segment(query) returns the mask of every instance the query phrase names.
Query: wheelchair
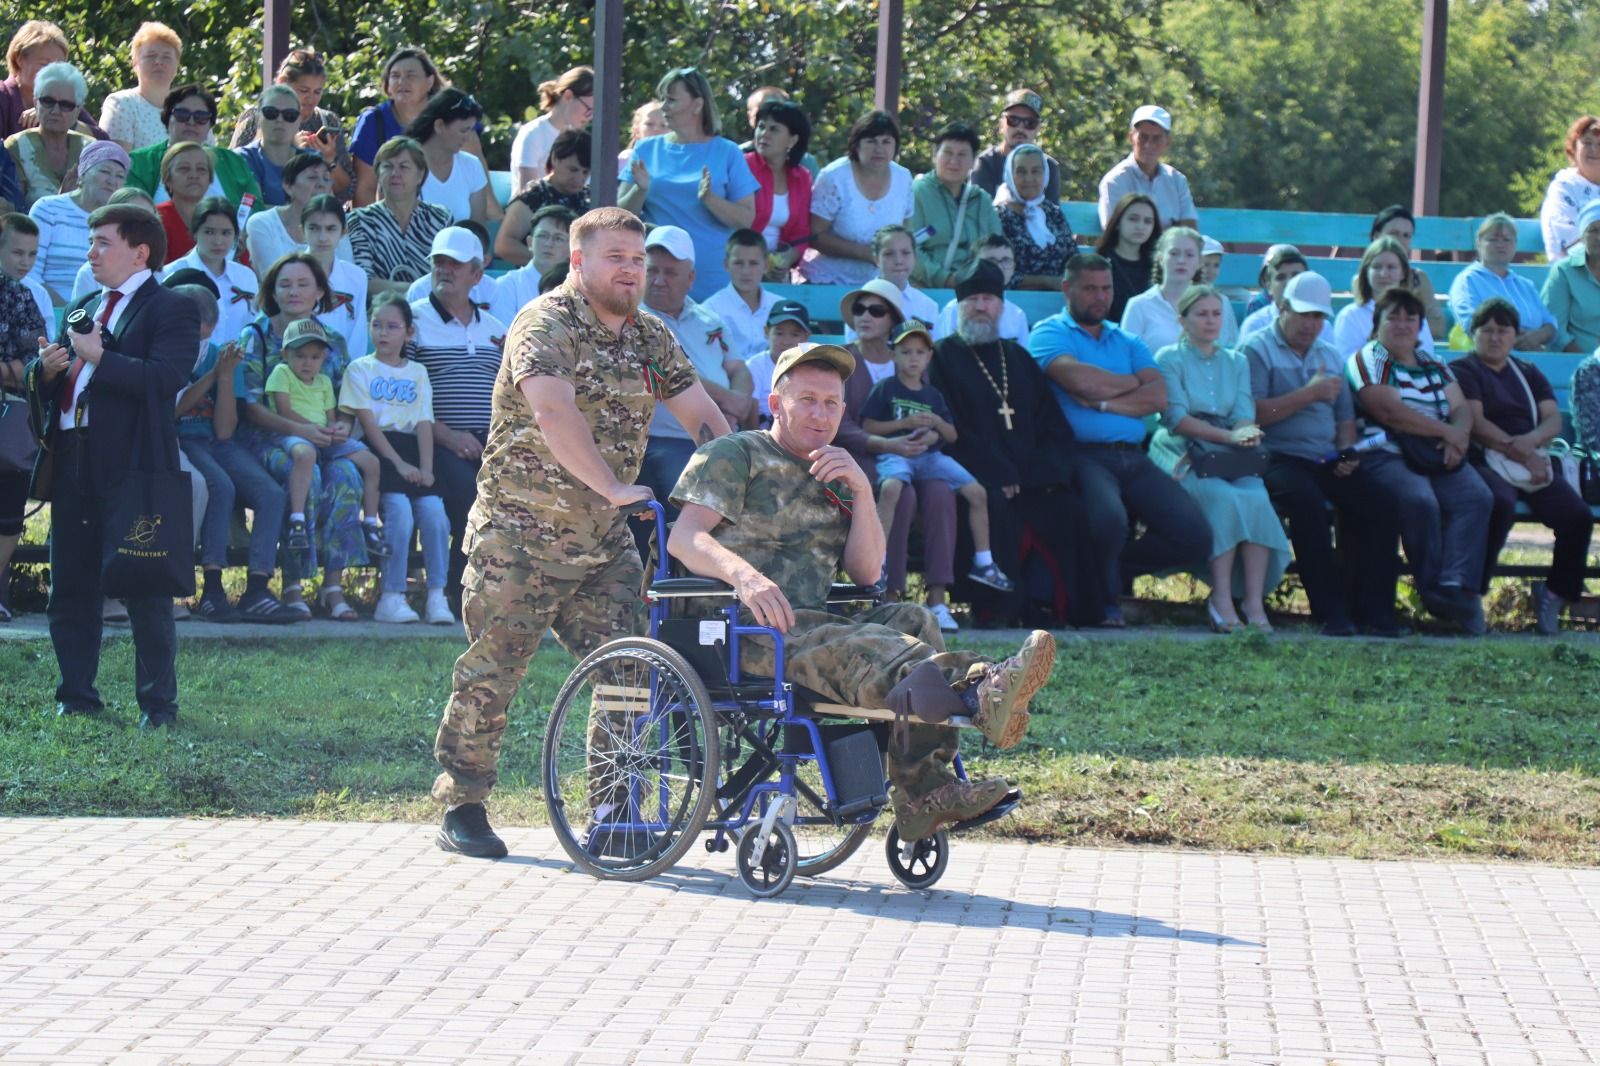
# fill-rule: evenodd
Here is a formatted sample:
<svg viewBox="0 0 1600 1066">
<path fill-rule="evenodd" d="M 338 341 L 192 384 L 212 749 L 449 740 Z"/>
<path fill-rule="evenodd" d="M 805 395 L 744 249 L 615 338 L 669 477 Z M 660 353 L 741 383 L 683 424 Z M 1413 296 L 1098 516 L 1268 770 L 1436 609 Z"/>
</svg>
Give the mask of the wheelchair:
<svg viewBox="0 0 1600 1066">
<path fill-rule="evenodd" d="M 583 658 L 561 687 L 550 713 L 541 760 L 541 787 L 554 830 L 563 849 L 578 867 L 601 880 L 643 881 L 675 866 L 702 835 L 707 852 L 734 851 L 739 878 L 754 897 L 777 897 L 799 875 L 818 876 L 846 862 L 867 840 L 878 814 L 889 802 L 884 760 L 892 711 L 838 706 L 784 681 L 783 635 L 769 627 L 742 624 L 733 588 L 715 579 L 670 574 L 664 508 L 653 500 L 632 512 L 653 511 L 657 563 L 647 590 L 651 636 L 613 639 Z M 928 889 L 943 876 L 950 856 L 949 835 L 1005 817 L 1021 800 L 1015 788 L 994 809 L 918 841 L 903 841 L 892 827 L 884 847 L 890 871 L 911 889 Z M 751 677 L 740 671 L 740 643 L 756 635 L 771 638 L 776 646 L 775 678 Z M 882 589 L 835 585 L 829 605 L 871 603 Z M 959 753 L 952 764 L 958 779 L 967 779 Z M 970 728 L 971 720 L 957 717 L 944 724 Z M 696 613 L 707 600 L 727 604 Z"/>
</svg>

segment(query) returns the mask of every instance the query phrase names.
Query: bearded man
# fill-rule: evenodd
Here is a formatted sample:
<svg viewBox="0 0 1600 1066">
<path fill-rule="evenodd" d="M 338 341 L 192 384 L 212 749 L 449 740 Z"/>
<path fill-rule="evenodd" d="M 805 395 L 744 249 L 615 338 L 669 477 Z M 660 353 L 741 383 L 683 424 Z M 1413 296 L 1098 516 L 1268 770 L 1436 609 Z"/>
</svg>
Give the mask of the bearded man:
<svg viewBox="0 0 1600 1066">
<path fill-rule="evenodd" d="M 958 332 L 939 341 L 928 371 L 929 382 L 944 395 L 952 410 L 958 438 L 944 449 L 978 479 L 987 493 L 992 548 L 996 564 L 1005 574 L 1022 575 L 1024 539 L 1038 545 L 1055 578 L 1055 593 L 1046 605 L 1028 604 L 1024 582 L 1003 594 L 974 584 L 968 591 L 980 621 L 1012 626 L 1026 612 L 1059 624 L 1063 616 L 1074 625 L 1097 624 L 1104 616 L 1104 601 L 1077 485 L 1078 463 L 1072 430 L 1050 395 L 1049 383 L 1024 347 L 999 335 L 999 320 L 1004 307 L 1005 275 L 998 265 L 983 259 L 956 286 Z"/>
<path fill-rule="evenodd" d="M 507 847 L 488 825 L 484 802 L 493 786 L 509 705 L 545 632 L 551 628 L 564 646 L 579 658 L 610 639 L 644 631 L 643 566 L 621 511 L 653 497 L 649 487 L 636 484 L 655 407 L 660 402 L 703 443 L 728 432 L 727 424 L 665 323 L 637 312 L 645 278 L 645 232 L 636 216 L 617 208 L 600 208 L 580 217 L 571 228 L 570 276 L 560 287 L 525 306 L 511 326 L 494 389 L 491 422 L 467 533 L 462 617 L 471 644 L 454 666 L 451 695 L 436 737 L 435 756 L 442 768 L 432 795 L 447 808 L 438 838 L 440 848 L 476 857 L 503 858 Z"/>
</svg>

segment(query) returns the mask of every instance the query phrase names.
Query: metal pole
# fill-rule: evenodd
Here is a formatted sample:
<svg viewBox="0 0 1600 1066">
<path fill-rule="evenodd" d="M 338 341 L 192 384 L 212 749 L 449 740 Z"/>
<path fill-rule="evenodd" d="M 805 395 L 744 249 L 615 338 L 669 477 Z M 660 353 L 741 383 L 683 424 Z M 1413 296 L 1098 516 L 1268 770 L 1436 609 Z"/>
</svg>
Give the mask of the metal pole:
<svg viewBox="0 0 1600 1066">
<path fill-rule="evenodd" d="M 878 0 L 878 22 L 875 89 L 875 107 L 892 115 L 898 115 L 899 107 L 903 57 L 904 0 Z"/>
<path fill-rule="evenodd" d="M 278 70 L 289 51 L 291 0 L 265 0 L 264 17 L 263 80 L 263 87 L 274 83 Z"/>
<path fill-rule="evenodd" d="M 1419 216 L 1437 215 L 1439 208 L 1439 188 L 1441 171 L 1444 93 L 1448 10 L 1447 0 L 1426 0 L 1423 28 L 1416 156 L 1413 193 L 1413 211 Z"/>
<path fill-rule="evenodd" d="M 592 119 L 591 200 L 593 206 L 615 206 L 617 193 L 617 151 L 620 146 L 623 31 L 623 0 L 595 0 L 595 25 L 594 65 L 595 73 L 595 105 Z"/>
</svg>

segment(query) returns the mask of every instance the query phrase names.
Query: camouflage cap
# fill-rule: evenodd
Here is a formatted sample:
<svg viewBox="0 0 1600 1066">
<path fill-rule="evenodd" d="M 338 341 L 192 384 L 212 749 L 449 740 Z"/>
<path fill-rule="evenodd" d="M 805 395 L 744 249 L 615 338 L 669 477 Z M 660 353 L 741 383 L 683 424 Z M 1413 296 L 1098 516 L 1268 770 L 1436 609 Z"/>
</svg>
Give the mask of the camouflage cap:
<svg viewBox="0 0 1600 1066">
<path fill-rule="evenodd" d="M 1004 108 L 1019 107 L 1025 107 L 1033 111 L 1036 116 L 1042 115 L 1043 105 L 1041 96 L 1030 89 L 1024 88 L 1019 88 L 1008 93 L 1004 102 Z"/>
<path fill-rule="evenodd" d="M 773 380 L 775 384 L 797 366 L 808 363 L 821 363 L 836 369 L 844 379 L 850 378 L 856 367 L 855 357 L 844 347 L 833 344 L 802 344 L 788 349 L 780 355 L 774 367 Z"/>
</svg>

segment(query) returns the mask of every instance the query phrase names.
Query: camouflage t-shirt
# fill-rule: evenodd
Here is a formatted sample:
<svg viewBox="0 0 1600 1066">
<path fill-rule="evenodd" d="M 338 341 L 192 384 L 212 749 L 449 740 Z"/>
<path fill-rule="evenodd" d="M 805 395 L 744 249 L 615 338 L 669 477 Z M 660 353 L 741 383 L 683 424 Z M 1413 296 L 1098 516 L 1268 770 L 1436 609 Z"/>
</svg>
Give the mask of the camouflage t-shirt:
<svg viewBox="0 0 1600 1066">
<path fill-rule="evenodd" d="M 717 542 L 742 558 L 779 586 L 793 607 L 825 610 L 827 595 L 842 558 L 851 523 L 850 510 L 854 505 L 844 481 L 820 483 L 809 473 L 810 462 L 783 449 L 768 431 L 746 431 L 718 438 L 698 448 L 672 491 L 673 502 L 699 504 L 719 513 L 725 520 L 711 532 Z"/>
<path fill-rule="evenodd" d="M 567 381 L 575 388 L 575 404 L 589 425 L 600 454 L 623 484 L 635 483 L 646 447 L 648 430 L 657 401 L 675 396 L 695 384 L 695 371 L 670 332 L 660 321 L 642 313 L 627 320 L 619 337 L 600 322 L 572 280 L 525 306 L 511 324 L 493 391 L 491 423 L 478 480 L 478 494 L 471 521 L 473 529 L 492 524 L 527 530 L 534 537 L 597 542 L 619 518 L 619 511 L 558 463 L 518 386 L 525 377 L 548 376 Z"/>
</svg>

